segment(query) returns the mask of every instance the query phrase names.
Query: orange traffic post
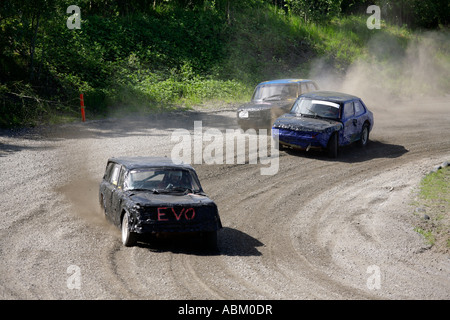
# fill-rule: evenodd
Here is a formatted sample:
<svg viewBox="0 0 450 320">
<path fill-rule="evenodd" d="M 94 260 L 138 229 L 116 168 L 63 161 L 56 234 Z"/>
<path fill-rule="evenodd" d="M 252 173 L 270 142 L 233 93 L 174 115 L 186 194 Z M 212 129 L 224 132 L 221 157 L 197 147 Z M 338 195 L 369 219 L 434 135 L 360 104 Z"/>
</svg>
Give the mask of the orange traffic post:
<svg viewBox="0 0 450 320">
<path fill-rule="evenodd" d="M 85 113 L 84 98 L 83 94 L 80 94 L 80 100 L 81 110 L 82 122 L 85 122 Z"/>
</svg>

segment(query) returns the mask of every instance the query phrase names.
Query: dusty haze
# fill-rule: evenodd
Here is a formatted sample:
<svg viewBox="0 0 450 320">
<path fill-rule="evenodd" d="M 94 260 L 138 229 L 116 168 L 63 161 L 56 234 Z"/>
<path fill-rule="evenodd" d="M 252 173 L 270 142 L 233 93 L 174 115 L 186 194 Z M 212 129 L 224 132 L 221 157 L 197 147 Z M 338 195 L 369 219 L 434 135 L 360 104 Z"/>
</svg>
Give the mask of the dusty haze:
<svg viewBox="0 0 450 320">
<path fill-rule="evenodd" d="M 393 102 L 412 100 L 436 95 L 441 96 L 450 94 L 450 38 L 449 33 L 427 32 L 409 41 L 407 47 L 403 48 L 399 41 L 391 36 L 384 34 L 375 35 L 369 42 L 367 46 L 368 54 L 367 58 L 357 60 L 349 67 L 344 75 L 337 75 L 325 64 L 323 59 L 319 58 L 313 63 L 309 77 L 318 81 L 322 89 L 339 91 L 359 96 L 373 108 L 385 106 L 392 107 Z"/>
</svg>

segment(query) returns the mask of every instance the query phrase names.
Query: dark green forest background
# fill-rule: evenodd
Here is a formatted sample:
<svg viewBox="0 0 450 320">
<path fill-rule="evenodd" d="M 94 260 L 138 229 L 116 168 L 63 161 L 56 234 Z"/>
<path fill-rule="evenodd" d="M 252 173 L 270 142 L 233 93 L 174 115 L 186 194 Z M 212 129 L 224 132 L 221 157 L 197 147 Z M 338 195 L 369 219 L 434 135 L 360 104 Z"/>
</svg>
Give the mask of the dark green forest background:
<svg viewBox="0 0 450 320">
<path fill-rule="evenodd" d="M 389 33 L 401 42 L 412 38 L 413 33 L 428 30 L 446 32 L 450 16 L 448 0 L 307 0 L 116 0 L 3 0 L 0 4 L 0 127 L 25 126 L 74 120 L 79 118 L 79 94 L 84 93 L 88 118 L 103 117 L 114 112 L 155 112 L 213 101 L 226 103 L 243 101 L 248 98 L 257 82 L 279 77 L 306 77 L 313 57 L 322 57 L 337 73 L 342 72 L 357 58 L 363 56 L 367 41 L 377 32 Z M 366 27 L 367 7 L 372 4 L 380 6 L 383 26 L 380 30 L 370 30 Z M 69 15 L 65 10 L 71 5 L 77 5 L 81 11 L 81 29 L 70 29 L 65 25 Z"/>
</svg>

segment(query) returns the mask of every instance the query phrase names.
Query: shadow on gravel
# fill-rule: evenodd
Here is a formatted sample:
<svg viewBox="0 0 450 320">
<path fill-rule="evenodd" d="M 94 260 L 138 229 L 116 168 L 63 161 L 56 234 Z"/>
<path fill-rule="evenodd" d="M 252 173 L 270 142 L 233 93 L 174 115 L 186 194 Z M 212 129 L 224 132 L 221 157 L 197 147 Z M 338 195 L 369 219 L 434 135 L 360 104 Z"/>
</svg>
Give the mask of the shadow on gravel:
<svg viewBox="0 0 450 320">
<path fill-rule="evenodd" d="M 13 153 L 18 152 L 24 150 L 34 150 L 38 151 L 47 150 L 51 149 L 51 147 L 41 146 L 42 147 L 37 147 L 18 145 L 0 143 L 0 157 L 3 157 Z"/>
<path fill-rule="evenodd" d="M 88 120 L 84 123 L 80 122 L 57 125 L 44 126 L 35 128 L 18 130 L 10 133 L 4 131 L 2 135 L 11 136 L 15 136 L 20 138 L 56 140 L 63 139 L 83 139 L 94 138 L 98 139 L 120 137 L 144 136 L 167 135 L 165 134 L 158 134 L 151 130 L 168 130 L 183 129 L 192 130 L 194 127 L 194 121 L 202 121 L 203 127 L 212 127 L 220 129 L 237 128 L 237 123 L 235 118 L 226 115 L 221 112 L 179 111 L 165 113 L 139 116 L 129 116 L 121 118 L 110 118 L 99 120 Z"/>
<path fill-rule="evenodd" d="M 340 148 L 336 159 L 333 159 L 327 156 L 327 151 L 313 150 L 308 151 L 297 149 L 284 149 L 285 152 L 290 155 L 317 159 L 326 161 L 337 162 L 355 163 L 369 161 L 374 159 L 383 158 L 392 159 L 401 157 L 409 151 L 404 146 L 386 143 L 379 141 L 375 141 L 371 140 L 365 148 L 358 148 L 355 144 Z"/>
<path fill-rule="evenodd" d="M 218 249 L 212 249 L 204 248 L 198 237 L 186 234 L 174 234 L 161 238 L 141 238 L 137 245 L 139 247 L 148 249 L 154 252 L 167 252 L 189 254 L 203 256 L 218 256 L 222 255 L 229 256 L 259 256 L 263 255 L 257 250 L 257 247 L 263 246 L 263 243 L 245 233 L 235 229 L 227 227 L 223 227 L 218 233 Z"/>
</svg>

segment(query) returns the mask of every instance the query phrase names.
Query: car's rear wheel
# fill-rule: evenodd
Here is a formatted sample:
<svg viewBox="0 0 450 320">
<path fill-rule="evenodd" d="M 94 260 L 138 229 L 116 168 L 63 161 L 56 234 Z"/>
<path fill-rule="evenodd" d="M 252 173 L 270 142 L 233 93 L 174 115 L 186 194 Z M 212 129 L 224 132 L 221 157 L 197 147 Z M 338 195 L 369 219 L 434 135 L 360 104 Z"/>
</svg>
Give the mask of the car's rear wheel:
<svg viewBox="0 0 450 320">
<path fill-rule="evenodd" d="M 129 217 L 127 213 L 126 212 L 123 216 L 121 225 L 122 241 L 123 245 L 130 247 L 136 244 L 137 236 L 137 234 L 131 231 L 130 232 L 129 223 Z"/>
<path fill-rule="evenodd" d="M 361 133 L 360 139 L 358 142 L 358 146 L 360 147 L 364 147 L 368 144 L 369 138 L 369 126 L 366 122 L 363 126 Z"/>
<path fill-rule="evenodd" d="M 329 157 L 333 158 L 337 158 L 338 152 L 338 137 L 337 132 L 336 132 L 331 135 L 331 136 L 328 143 L 328 153 Z"/>
</svg>

